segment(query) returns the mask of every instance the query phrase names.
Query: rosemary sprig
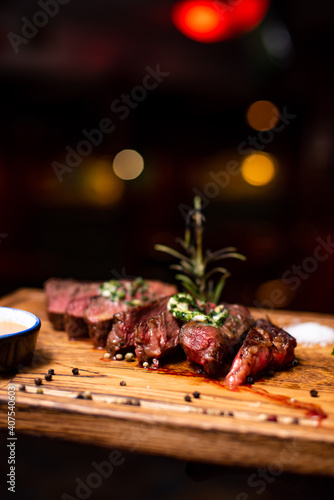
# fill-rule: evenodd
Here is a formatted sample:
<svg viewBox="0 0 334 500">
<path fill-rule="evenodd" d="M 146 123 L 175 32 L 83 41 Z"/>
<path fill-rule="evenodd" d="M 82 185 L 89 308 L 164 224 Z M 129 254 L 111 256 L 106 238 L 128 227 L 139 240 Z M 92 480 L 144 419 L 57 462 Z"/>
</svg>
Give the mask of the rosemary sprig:
<svg viewBox="0 0 334 500">
<path fill-rule="evenodd" d="M 245 261 L 246 257 L 236 251 L 236 247 L 227 247 L 214 252 L 208 250 L 203 254 L 203 232 L 205 219 L 201 210 L 201 198 L 197 195 L 194 199 L 194 209 L 190 210 L 187 215 L 185 235 L 183 240 L 178 238 L 176 241 L 181 245 L 185 253 L 180 252 L 167 246 L 158 244 L 154 247 L 156 250 L 164 252 L 179 260 L 179 263 L 169 266 L 179 272 L 174 277 L 181 282 L 183 287 L 194 297 L 203 301 L 208 301 L 218 304 L 226 281 L 230 274 L 226 268 L 220 266 L 212 267 L 212 264 L 223 259 L 230 258 L 234 258 Z M 213 275 L 220 275 L 219 279 L 214 282 Z"/>
</svg>

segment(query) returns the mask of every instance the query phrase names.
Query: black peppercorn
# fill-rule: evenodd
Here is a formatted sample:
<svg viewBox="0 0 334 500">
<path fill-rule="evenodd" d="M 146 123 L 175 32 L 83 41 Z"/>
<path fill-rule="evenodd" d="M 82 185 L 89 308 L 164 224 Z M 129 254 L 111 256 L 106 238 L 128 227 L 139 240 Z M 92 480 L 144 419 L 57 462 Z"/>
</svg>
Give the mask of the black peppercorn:
<svg viewBox="0 0 334 500">
<path fill-rule="evenodd" d="M 252 376 L 247 376 L 246 380 L 246 384 L 248 384 L 252 385 L 254 382 L 254 380 Z"/>
<path fill-rule="evenodd" d="M 26 389 L 26 388 L 25 384 L 20 384 L 18 389 L 21 391 L 25 391 Z"/>
<path fill-rule="evenodd" d="M 48 374 L 53 375 L 55 375 L 54 368 L 53 370 L 52 368 L 48 370 Z"/>
<path fill-rule="evenodd" d="M 34 383 L 36 384 L 34 385 L 40 386 L 42 383 L 42 379 L 40 378 L 35 378 Z"/>
<path fill-rule="evenodd" d="M 120 384 L 120 386 L 126 386 L 126 382 L 125 381 L 121 381 Z"/>
<path fill-rule="evenodd" d="M 52 380 L 52 376 L 49 372 L 48 374 L 46 374 L 44 378 L 45 378 L 46 381 L 51 381 Z"/>
<path fill-rule="evenodd" d="M 187 394 L 184 398 L 185 401 L 190 402 L 191 402 L 191 397 L 188 395 Z"/>
<path fill-rule="evenodd" d="M 318 397 L 318 391 L 314 389 L 313 389 L 309 391 L 311 392 L 310 393 L 311 397 Z"/>
<path fill-rule="evenodd" d="M 197 399 L 200 398 L 200 393 L 198 391 L 194 391 L 193 393 L 193 397 Z"/>
<path fill-rule="evenodd" d="M 78 375 L 79 373 L 79 369 L 77 368 L 73 368 L 72 371 L 73 376 L 74 375 Z"/>
</svg>

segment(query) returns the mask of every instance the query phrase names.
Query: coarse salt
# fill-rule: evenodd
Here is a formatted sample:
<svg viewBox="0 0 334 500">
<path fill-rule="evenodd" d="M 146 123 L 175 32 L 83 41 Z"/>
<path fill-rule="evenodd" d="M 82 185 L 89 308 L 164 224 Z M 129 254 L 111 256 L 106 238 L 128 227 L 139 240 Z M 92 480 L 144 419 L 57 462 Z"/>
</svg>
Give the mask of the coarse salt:
<svg viewBox="0 0 334 500">
<path fill-rule="evenodd" d="M 318 344 L 323 347 L 327 346 L 329 344 L 334 344 L 334 329 L 325 325 L 320 324 L 315 322 L 307 322 L 305 323 L 293 324 L 284 328 L 290 334 L 297 340 L 297 344 L 302 344 L 309 347 Z"/>
</svg>

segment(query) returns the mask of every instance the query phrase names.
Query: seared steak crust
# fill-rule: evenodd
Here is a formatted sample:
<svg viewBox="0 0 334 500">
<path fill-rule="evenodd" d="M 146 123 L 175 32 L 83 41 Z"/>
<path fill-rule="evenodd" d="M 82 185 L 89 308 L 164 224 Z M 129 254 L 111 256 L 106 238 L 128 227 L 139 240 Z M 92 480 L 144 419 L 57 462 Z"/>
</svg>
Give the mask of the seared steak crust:
<svg viewBox="0 0 334 500">
<path fill-rule="evenodd" d="M 165 297 L 151 302 L 142 306 L 137 307 L 133 307 L 125 311 L 117 313 L 113 316 L 112 327 L 107 339 L 106 347 L 108 352 L 114 355 L 119 351 L 133 347 L 134 343 L 134 332 L 136 325 L 154 315 L 158 314 L 166 309 L 169 297 Z"/>
<path fill-rule="evenodd" d="M 254 376 L 266 369 L 275 369 L 282 368 L 294 360 L 294 349 L 297 345 L 295 339 L 282 329 L 265 320 L 259 320 L 255 323 L 255 327 L 250 329 L 246 338 L 235 358 L 230 371 L 226 377 L 225 382 L 227 386 L 231 388 L 236 387 L 245 382 L 248 376 Z"/>
<path fill-rule="evenodd" d="M 169 311 L 165 310 L 157 315 L 152 317 L 146 321 L 142 322 L 135 327 L 135 349 L 136 355 L 140 364 L 153 358 L 153 365 L 158 366 L 160 358 L 175 350 L 179 343 L 178 339 L 180 328 L 179 321 L 175 319 Z"/>
</svg>

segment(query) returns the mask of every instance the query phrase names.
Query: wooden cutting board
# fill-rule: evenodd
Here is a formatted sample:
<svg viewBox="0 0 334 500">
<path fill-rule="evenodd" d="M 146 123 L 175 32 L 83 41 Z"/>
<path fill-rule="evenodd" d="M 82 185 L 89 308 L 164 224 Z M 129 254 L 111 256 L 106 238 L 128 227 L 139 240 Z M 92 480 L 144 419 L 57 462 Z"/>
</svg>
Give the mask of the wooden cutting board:
<svg viewBox="0 0 334 500">
<path fill-rule="evenodd" d="M 0 378 L 0 427 L 7 430 L 7 387 L 9 383 L 26 384 L 26 392 L 16 390 L 16 432 L 40 435 L 128 450 L 169 456 L 183 459 L 235 466 L 265 467 L 269 470 L 334 475 L 334 356 L 330 356 L 333 346 L 308 348 L 299 345 L 295 351 L 299 365 L 236 391 L 226 390 L 221 380 L 212 380 L 192 373 L 186 361 L 179 359 L 158 371 L 138 367 L 136 362 L 107 360 L 103 358 L 104 351 L 94 349 L 89 341 L 69 341 L 65 332 L 55 332 L 47 319 L 44 292 L 36 289 L 21 289 L 0 300 L 0 305 L 21 308 L 34 313 L 40 317 L 42 324 L 32 365 L 23 369 L 13 377 L 8 376 Z M 277 311 L 270 313 L 271 321 L 283 327 L 294 321 L 315 321 L 334 327 L 334 316 Z M 43 379 L 43 394 L 38 394 L 34 380 L 37 376 Z M 51 367 L 56 371 L 51 382 L 44 381 L 44 375 Z M 77 399 L 78 392 L 89 391 L 93 399 Z M 310 389 L 318 390 L 318 398 L 310 397 Z M 71 374 L 74 367 L 79 368 L 79 376 Z M 196 390 L 201 394 L 198 400 L 191 395 Z M 254 318 L 262 314 L 253 310 Z M 191 396 L 191 402 L 185 400 L 186 394 Z"/>
</svg>

